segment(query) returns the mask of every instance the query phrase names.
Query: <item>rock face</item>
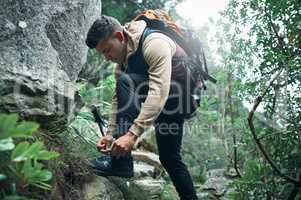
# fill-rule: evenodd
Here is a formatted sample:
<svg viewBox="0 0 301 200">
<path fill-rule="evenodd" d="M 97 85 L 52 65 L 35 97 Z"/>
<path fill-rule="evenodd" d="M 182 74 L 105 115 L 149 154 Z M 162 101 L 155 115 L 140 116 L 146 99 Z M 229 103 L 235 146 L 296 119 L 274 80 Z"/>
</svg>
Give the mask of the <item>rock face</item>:
<svg viewBox="0 0 301 200">
<path fill-rule="evenodd" d="M 109 200 L 107 199 L 114 200 L 124 200 L 124 198 L 122 192 L 118 189 L 116 185 L 115 185 L 110 181 L 107 178 L 101 177 L 98 176 L 92 183 L 88 184 L 85 185 L 83 189 L 83 199 L 86 200 Z"/>
<path fill-rule="evenodd" d="M 58 128 L 66 125 L 73 119 L 74 115 L 83 104 L 81 100 L 75 91 L 75 82 L 82 67 L 86 60 L 87 48 L 85 44 L 86 33 L 93 22 L 101 13 L 101 0 L 89 0 L 85 1 L 77 0 L 54 0 L 50 1 L 42 0 L 33 0 L 29 1 L 21 0 L 2 0 L 0 10 L 0 112 L 19 112 L 21 116 L 36 120 L 45 128 L 52 127 Z"/>
</svg>

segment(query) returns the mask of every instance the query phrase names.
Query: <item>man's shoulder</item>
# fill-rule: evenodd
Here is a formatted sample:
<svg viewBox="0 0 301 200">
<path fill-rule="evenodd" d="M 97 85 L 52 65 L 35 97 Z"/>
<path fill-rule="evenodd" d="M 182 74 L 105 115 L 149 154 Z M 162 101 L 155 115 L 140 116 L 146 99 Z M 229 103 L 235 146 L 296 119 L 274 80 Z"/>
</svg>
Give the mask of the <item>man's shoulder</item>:
<svg viewBox="0 0 301 200">
<path fill-rule="evenodd" d="M 126 31 L 132 35 L 140 34 L 141 35 L 146 26 L 146 22 L 142 20 L 138 21 L 131 21 L 125 24 L 124 27 Z"/>
<path fill-rule="evenodd" d="M 172 39 L 168 36 L 163 33 L 158 32 L 154 32 L 146 37 L 143 43 L 143 49 L 144 49 L 148 46 L 156 46 L 160 47 L 168 46 L 173 49 L 177 48 L 176 47 L 176 45 L 173 39 Z M 168 45 L 162 45 L 164 44 L 170 44 Z"/>
</svg>

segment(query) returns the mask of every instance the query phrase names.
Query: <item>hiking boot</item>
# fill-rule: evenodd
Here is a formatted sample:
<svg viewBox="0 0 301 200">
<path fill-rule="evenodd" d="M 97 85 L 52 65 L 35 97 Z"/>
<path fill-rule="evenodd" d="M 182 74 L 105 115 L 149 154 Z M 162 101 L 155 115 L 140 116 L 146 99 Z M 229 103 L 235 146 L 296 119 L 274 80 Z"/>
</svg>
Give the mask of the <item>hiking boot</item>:
<svg viewBox="0 0 301 200">
<path fill-rule="evenodd" d="M 115 176 L 127 178 L 130 178 L 134 176 L 133 164 L 133 160 L 132 156 L 129 156 L 121 157 L 118 159 L 113 158 L 109 155 L 98 158 L 97 158 L 88 162 L 88 165 L 92 168 L 94 173 L 100 176 L 105 176 L 103 177 L 110 176 Z"/>
<path fill-rule="evenodd" d="M 110 168 L 111 168 L 112 163 L 112 159 L 111 155 L 105 155 L 97 158 L 91 159 L 87 161 L 87 164 L 90 168 L 95 169 L 106 170 Z"/>
</svg>

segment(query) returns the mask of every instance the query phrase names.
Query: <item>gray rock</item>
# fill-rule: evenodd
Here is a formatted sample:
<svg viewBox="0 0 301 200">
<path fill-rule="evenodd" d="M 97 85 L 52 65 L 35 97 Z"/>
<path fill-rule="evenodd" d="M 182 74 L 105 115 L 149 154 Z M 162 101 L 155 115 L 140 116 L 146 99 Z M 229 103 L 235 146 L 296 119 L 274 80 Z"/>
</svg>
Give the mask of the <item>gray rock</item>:
<svg viewBox="0 0 301 200">
<path fill-rule="evenodd" d="M 151 152 L 143 151 L 132 151 L 132 155 L 135 161 L 147 164 L 154 167 L 153 177 L 157 177 L 162 176 L 165 172 L 164 168 L 163 167 L 160 162 L 159 157 L 158 155 Z"/>
<path fill-rule="evenodd" d="M 148 164 L 158 168 L 162 168 L 163 169 L 159 159 L 159 156 L 156 154 L 151 152 L 143 151 L 132 151 L 132 155 L 135 161 L 139 161 L 143 162 L 148 163 Z"/>
<path fill-rule="evenodd" d="M 155 177 L 155 167 L 150 165 L 146 163 L 140 162 L 134 162 L 134 170 L 135 178 L 149 177 Z"/>
<path fill-rule="evenodd" d="M 83 194 L 84 200 L 124 200 L 123 194 L 122 193 L 115 184 L 114 184 L 106 178 L 97 176 L 96 177 L 93 182 L 84 185 L 82 192 L 83 192 Z"/>
<path fill-rule="evenodd" d="M 196 185 L 199 195 L 205 199 L 207 198 L 209 199 L 216 198 L 220 198 L 226 195 L 228 191 L 229 187 L 229 185 L 232 181 L 233 180 L 226 177 L 228 176 L 225 176 L 225 169 L 215 169 L 207 172 L 207 178 L 206 182 L 202 185 Z"/>
<path fill-rule="evenodd" d="M 143 178 L 145 179 L 137 180 L 134 182 L 141 187 L 151 195 L 151 199 L 158 199 L 160 195 L 164 186 L 165 181 L 161 179 L 158 180 L 150 178 Z"/>
<path fill-rule="evenodd" d="M 86 60 L 87 48 L 85 44 L 86 33 L 93 22 L 101 13 L 101 0 L 89 0 L 85 1 L 75 0 L 54 0 L 50 1 L 42 0 L 34 0 L 30 1 L 18 0 L 2 0 L 0 10 L 0 112 L 18 112 L 23 117 L 29 118 L 40 122 L 43 128 L 59 128 L 65 126 L 73 120 L 75 114 L 83 104 L 81 99 L 75 90 L 75 82 L 80 71 Z"/>
</svg>

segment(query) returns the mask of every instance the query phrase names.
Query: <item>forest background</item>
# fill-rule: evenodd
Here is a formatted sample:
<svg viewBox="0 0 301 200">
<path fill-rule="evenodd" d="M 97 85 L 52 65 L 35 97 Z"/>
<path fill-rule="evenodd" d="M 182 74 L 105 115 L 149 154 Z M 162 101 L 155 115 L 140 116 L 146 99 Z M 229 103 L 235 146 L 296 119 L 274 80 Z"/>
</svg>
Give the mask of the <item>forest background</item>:
<svg viewBox="0 0 301 200">
<path fill-rule="evenodd" d="M 299 189 L 301 185 L 301 81 L 301 2 L 296 0 L 281 0 L 277 1 L 267 0 L 230 0 L 225 8 L 218 17 L 208 19 L 208 22 L 199 27 L 193 27 L 203 43 L 207 59 L 210 74 L 218 80 L 217 84 L 206 83 L 207 89 L 202 92 L 201 104 L 196 117 L 186 123 L 182 153 L 195 181 L 202 183 L 206 180 L 206 172 L 216 169 L 234 169 L 235 179 L 231 184 L 232 191 L 227 199 L 300 199 Z M 115 82 L 113 75 L 114 64 L 107 61 L 93 50 L 89 50 L 86 64 L 83 68 L 76 83 L 78 91 L 85 101 L 85 105 L 68 128 L 61 133 L 70 134 L 64 142 L 69 143 L 75 139 L 72 135 L 82 135 L 76 139 L 90 145 L 78 149 L 77 156 L 97 155 L 91 146 L 100 135 L 93 125 L 94 121 L 89 109 L 92 105 L 96 105 L 107 120 L 111 111 L 111 100 Z M 190 22 L 181 17 L 175 7 L 183 0 L 140 0 L 112 1 L 102 0 L 102 13 L 115 17 L 124 23 L 130 20 L 141 10 L 163 8 L 182 26 L 186 28 Z M 44 189 L 49 189 L 50 185 L 41 183 L 50 179 L 50 172 L 44 173 L 37 182 L 33 181 L 34 185 Z M 1 115 L 3 121 L 7 120 L 7 124 L 2 124 L 2 130 L 6 129 L 11 124 L 16 125 L 16 117 Z M 36 154 L 36 159 L 48 160 L 58 156 L 55 152 Z M 27 123 L 22 130 L 26 130 L 27 136 L 36 131 L 38 127 L 35 123 Z M 14 141 L 11 138 L 0 143 L 0 153 L 13 148 L 6 146 Z M 8 175 L 1 171 L 0 176 L 0 181 L 5 179 Z M 28 148 L 29 144 L 23 143 L 19 150 Z M 15 151 L 14 159 L 20 159 L 20 155 Z M 27 137 L 23 134 L 15 137 Z M 0 139 L 6 138 L 2 134 Z"/>
</svg>

